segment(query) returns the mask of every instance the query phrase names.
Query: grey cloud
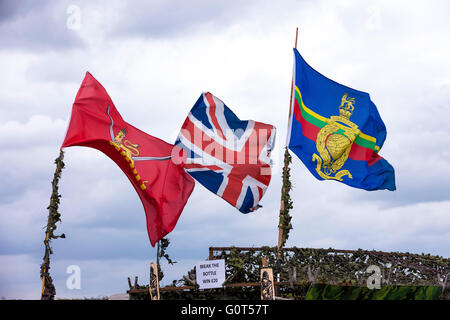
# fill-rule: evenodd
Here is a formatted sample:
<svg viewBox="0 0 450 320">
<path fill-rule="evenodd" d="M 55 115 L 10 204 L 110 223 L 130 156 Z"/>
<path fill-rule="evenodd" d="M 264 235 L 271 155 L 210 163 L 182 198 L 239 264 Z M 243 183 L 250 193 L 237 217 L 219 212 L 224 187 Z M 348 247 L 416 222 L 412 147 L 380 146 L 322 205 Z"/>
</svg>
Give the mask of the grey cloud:
<svg viewBox="0 0 450 320">
<path fill-rule="evenodd" d="M 180 36 L 191 34 L 194 31 L 207 29 L 210 32 L 226 28 L 235 21 L 239 17 L 245 16 L 247 10 L 253 6 L 254 1 L 226 1 L 228 2 L 198 0 L 186 2 L 186 1 L 177 0 L 175 1 L 150 1 L 128 2 L 124 7 L 120 9 L 120 15 L 116 23 L 113 28 L 112 33 L 119 36 L 127 36 L 138 35 L 151 38 L 158 38 Z M 133 16 L 133 20 L 128 18 Z"/>
<path fill-rule="evenodd" d="M 64 49 L 84 46 L 83 42 L 76 32 L 74 32 L 66 27 L 66 23 L 68 16 L 66 12 L 68 4 L 64 5 L 64 2 L 40 1 L 2 1 L 0 24 L 0 37 L 2 40 L 0 44 L 0 50 L 7 50 L 16 49 L 21 50 L 44 51 Z"/>
<path fill-rule="evenodd" d="M 44 1 L 22 0 L 13 1 L 9 1 L 5 0 L 0 2 L 0 23 L 12 20 L 16 18 L 25 16 L 31 11 L 37 10 L 40 7 L 49 5 Z"/>
<path fill-rule="evenodd" d="M 0 260 L 3 266 L 3 271 L 0 275 L 0 281 L 2 284 L 0 287 L 0 298 L 13 299 L 39 299 L 40 289 L 39 269 L 41 263 L 38 258 L 27 255 L 20 254 L 6 255 L 0 255 Z"/>
</svg>

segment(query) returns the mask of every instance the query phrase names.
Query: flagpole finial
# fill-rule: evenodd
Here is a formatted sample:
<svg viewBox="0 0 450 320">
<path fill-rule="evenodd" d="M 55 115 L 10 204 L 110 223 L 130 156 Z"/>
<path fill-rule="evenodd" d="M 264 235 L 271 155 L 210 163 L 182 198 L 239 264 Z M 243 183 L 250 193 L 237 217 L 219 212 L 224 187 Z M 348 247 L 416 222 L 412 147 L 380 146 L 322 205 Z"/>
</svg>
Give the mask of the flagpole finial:
<svg viewBox="0 0 450 320">
<path fill-rule="evenodd" d="M 298 33 L 298 27 L 296 27 L 296 32 L 295 45 L 295 49 L 297 49 L 297 45 Z"/>
</svg>

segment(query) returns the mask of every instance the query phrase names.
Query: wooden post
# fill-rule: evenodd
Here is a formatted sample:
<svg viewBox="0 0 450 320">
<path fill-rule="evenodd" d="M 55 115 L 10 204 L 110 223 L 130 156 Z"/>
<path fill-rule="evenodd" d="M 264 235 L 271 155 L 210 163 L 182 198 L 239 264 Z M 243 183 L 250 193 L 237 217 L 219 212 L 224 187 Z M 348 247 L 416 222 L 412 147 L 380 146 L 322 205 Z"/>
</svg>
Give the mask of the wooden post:
<svg viewBox="0 0 450 320">
<path fill-rule="evenodd" d="M 284 183 L 286 178 L 285 175 L 287 171 L 289 164 L 288 166 L 289 161 L 287 161 L 289 156 L 288 150 L 288 146 L 286 144 L 285 149 L 284 160 L 283 175 L 282 198 L 281 196 L 280 212 L 278 230 L 278 234 L 277 257 L 277 268 L 278 276 L 279 278 L 280 269 L 279 271 L 281 260 L 281 249 L 283 245 L 283 235 L 282 220 L 283 218 L 282 213 L 285 209 L 285 204 L 283 198 L 283 194 L 286 192 Z M 289 113 L 288 122 L 291 116 L 291 110 L 293 95 L 293 80 L 292 78 L 291 85 L 290 101 L 289 108 Z M 296 28 L 295 47 L 297 49 L 298 30 L 298 27 Z M 280 279 L 277 280 L 280 281 Z"/>
<path fill-rule="evenodd" d="M 150 265 L 150 278 L 149 287 L 150 299 L 153 300 L 160 300 L 159 280 L 158 277 L 158 265 L 152 262 Z"/>
<path fill-rule="evenodd" d="M 56 224 L 60 219 L 60 214 L 58 211 L 60 194 L 58 192 L 58 186 L 62 170 L 65 166 L 63 161 L 64 155 L 63 150 L 60 150 L 60 155 L 55 160 L 56 167 L 52 183 L 52 193 L 50 199 L 50 203 L 47 209 L 49 210 L 46 230 L 44 243 L 45 247 L 45 252 L 41 266 L 40 275 L 42 279 L 41 300 L 53 300 L 56 292 L 52 279 L 49 273 L 50 267 L 50 255 L 53 253 L 50 244 L 51 239 L 65 238 L 64 234 L 58 236 L 53 233 L 57 228 Z"/>
<path fill-rule="evenodd" d="M 273 272 L 272 268 L 262 268 L 261 271 L 260 275 L 261 295 L 261 300 L 275 300 L 275 289 L 273 276 Z"/>
<path fill-rule="evenodd" d="M 264 256 L 262 259 L 262 266 L 263 268 L 267 268 L 268 264 L 267 265 L 267 260 Z"/>
<path fill-rule="evenodd" d="M 46 275 L 48 274 L 47 272 L 49 268 L 49 266 L 45 265 L 43 267 L 42 285 L 41 294 L 41 299 L 44 297 L 45 293 Z M 49 232 L 46 232 L 46 235 L 44 243 L 46 248 L 44 258 L 44 264 L 47 260 L 49 265 L 49 257 L 50 253 L 47 249 L 49 237 Z"/>
</svg>

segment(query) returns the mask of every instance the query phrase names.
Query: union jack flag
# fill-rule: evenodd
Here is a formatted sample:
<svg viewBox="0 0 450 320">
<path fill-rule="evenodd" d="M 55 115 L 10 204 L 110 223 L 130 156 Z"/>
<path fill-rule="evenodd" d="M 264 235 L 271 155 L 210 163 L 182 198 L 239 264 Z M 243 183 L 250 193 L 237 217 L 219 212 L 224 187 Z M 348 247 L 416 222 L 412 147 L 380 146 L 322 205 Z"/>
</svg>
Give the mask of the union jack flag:
<svg viewBox="0 0 450 320">
<path fill-rule="evenodd" d="M 251 120 L 242 121 L 219 99 L 207 91 L 202 94 L 186 118 L 175 144 L 184 150 L 186 158 L 184 168 L 195 179 L 209 190 L 221 197 L 243 213 L 254 211 L 260 207 L 259 202 L 264 194 L 271 180 L 271 166 L 270 153 L 274 145 L 276 129 L 271 125 Z"/>
</svg>

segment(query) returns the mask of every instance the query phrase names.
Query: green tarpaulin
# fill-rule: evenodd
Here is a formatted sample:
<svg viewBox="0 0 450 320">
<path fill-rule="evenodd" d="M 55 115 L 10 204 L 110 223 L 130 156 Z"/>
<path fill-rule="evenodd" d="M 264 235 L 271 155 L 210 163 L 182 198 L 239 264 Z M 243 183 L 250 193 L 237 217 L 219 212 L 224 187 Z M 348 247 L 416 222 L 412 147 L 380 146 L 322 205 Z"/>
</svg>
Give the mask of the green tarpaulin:
<svg viewBox="0 0 450 320">
<path fill-rule="evenodd" d="M 315 284 L 310 287 L 306 295 L 305 300 L 436 300 L 440 298 L 443 289 L 439 286 L 383 286 L 379 289 L 368 289 L 367 287 L 351 286 L 345 286 L 322 284 Z"/>
</svg>

